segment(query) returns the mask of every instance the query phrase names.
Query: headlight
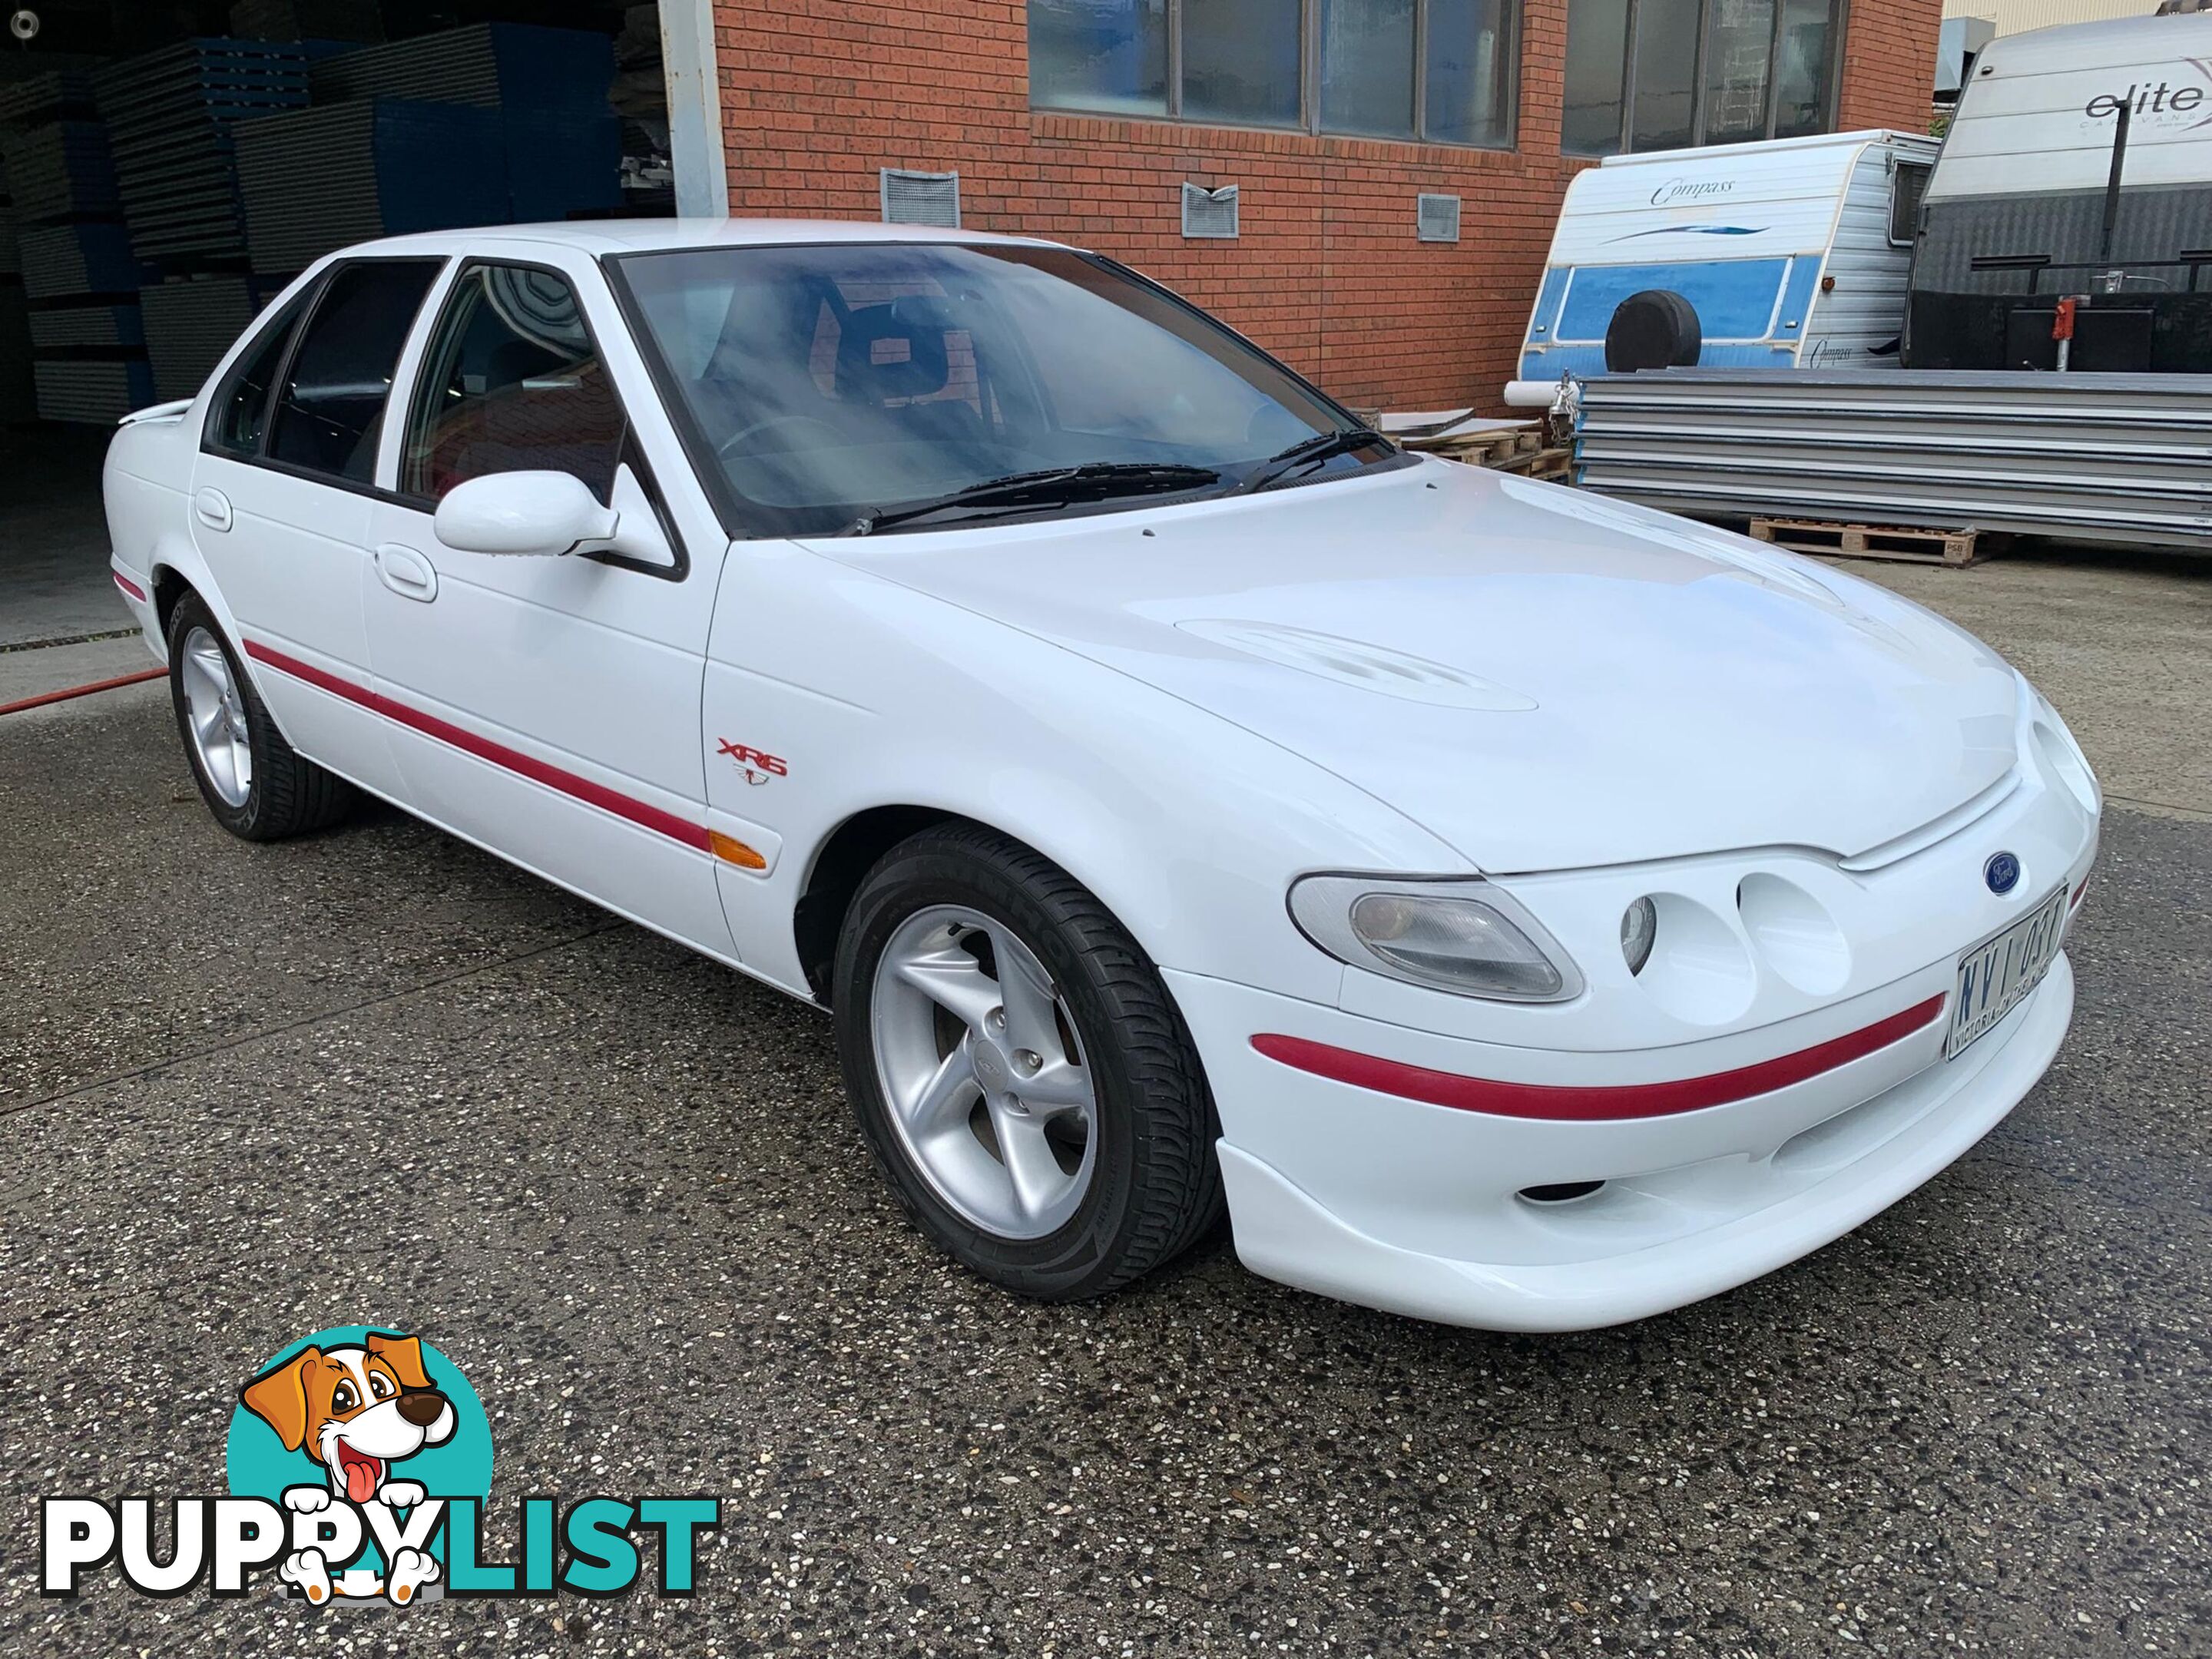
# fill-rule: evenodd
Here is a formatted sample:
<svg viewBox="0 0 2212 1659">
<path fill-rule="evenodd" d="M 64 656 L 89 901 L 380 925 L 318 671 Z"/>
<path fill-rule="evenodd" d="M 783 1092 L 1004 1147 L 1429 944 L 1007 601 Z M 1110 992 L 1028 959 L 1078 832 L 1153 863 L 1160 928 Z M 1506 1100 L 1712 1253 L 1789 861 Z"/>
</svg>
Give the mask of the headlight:
<svg viewBox="0 0 2212 1659">
<path fill-rule="evenodd" d="M 1580 994 L 1583 983 L 1571 958 L 1523 907 L 1480 878 L 1421 880 L 1334 874 L 1305 877 L 1292 886 L 1290 909 L 1297 927 L 1319 948 L 1347 964 L 1413 983 L 1470 996 L 1514 1001 L 1559 1001 Z"/>
<path fill-rule="evenodd" d="M 2057 775 L 2087 811 L 2094 817 L 2101 812 L 2101 793 L 2081 749 L 2053 706 L 2039 693 L 2033 694 L 2032 720 L 2034 739 L 2045 763 Z"/>
</svg>

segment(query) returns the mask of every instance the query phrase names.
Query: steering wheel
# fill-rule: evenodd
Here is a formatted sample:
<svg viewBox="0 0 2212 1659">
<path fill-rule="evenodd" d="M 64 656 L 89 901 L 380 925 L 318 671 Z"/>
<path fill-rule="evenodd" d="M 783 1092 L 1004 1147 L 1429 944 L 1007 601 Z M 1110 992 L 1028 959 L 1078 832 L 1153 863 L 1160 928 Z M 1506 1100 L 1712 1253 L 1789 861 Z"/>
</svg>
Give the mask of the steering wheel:
<svg viewBox="0 0 2212 1659">
<path fill-rule="evenodd" d="M 780 427 L 810 427 L 817 428 L 834 441 L 842 439 L 842 434 L 836 427 L 820 418 L 801 414 L 778 414 L 751 422 L 729 435 L 718 444 L 716 453 L 719 458 L 726 458 L 756 435 Z"/>
</svg>

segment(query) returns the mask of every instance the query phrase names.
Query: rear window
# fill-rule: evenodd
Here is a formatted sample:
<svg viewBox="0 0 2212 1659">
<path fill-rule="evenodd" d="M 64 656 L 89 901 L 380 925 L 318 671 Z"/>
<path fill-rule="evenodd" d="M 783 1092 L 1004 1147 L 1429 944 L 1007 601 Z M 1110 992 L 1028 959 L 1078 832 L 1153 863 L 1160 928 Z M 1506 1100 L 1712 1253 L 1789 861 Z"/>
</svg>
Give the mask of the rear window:
<svg viewBox="0 0 2212 1659">
<path fill-rule="evenodd" d="M 1760 339 L 1769 333 L 1790 261 L 1785 258 L 1633 265 L 1577 267 L 1572 273 L 1563 312 L 1553 336 L 1557 342 L 1601 342 L 1615 309 L 1631 295 L 1650 289 L 1668 289 L 1681 294 L 1697 310 L 1703 337 L 1708 342 Z"/>
</svg>

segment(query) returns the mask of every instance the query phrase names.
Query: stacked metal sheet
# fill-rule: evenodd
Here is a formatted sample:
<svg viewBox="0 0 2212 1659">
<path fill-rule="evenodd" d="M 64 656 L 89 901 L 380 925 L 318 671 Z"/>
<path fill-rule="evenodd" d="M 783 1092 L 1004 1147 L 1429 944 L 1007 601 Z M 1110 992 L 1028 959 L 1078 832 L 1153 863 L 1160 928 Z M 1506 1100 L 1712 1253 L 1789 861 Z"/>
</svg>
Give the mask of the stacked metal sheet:
<svg viewBox="0 0 2212 1659">
<path fill-rule="evenodd" d="M 1577 482 L 1587 489 L 1706 519 L 1798 517 L 1859 524 L 1965 526 L 2144 546 L 2212 547 L 2212 376 L 1871 370 L 1776 372 L 1683 369 L 1595 378 L 1583 384 L 1576 447 Z"/>
<path fill-rule="evenodd" d="M 605 106 L 614 65 L 611 37 L 597 32 L 489 22 L 332 56 L 316 62 L 311 75 L 318 104 L 379 96 L 495 107 L 508 104 L 526 106 Z"/>
<path fill-rule="evenodd" d="M 272 40 L 380 43 L 386 38 L 380 0 L 235 0 L 228 13 L 233 34 L 241 38 Z"/>
<path fill-rule="evenodd" d="M 0 85 L 0 127 L 27 127 L 51 121 L 76 118 L 97 118 L 97 102 L 90 76 L 80 68 L 52 70 Z"/>
<path fill-rule="evenodd" d="M 163 401 L 191 397 L 198 391 L 231 343 L 247 329 L 258 308 L 255 282 L 246 276 L 216 275 L 149 285 L 141 290 L 140 304 L 145 346 L 152 374 L 155 398 Z"/>
<path fill-rule="evenodd" d="M 135 296 L 142 273 L 119 216 L 119 193 L 106 130 L 97 118 L 92 83 L 79 66 L 68 64 L 0 87 L 0 151 L 9 178 L 5 264 L 19 274 L 0 295 L 0 416 L 110 420 L 134 405 L 126 399 L 148 383 Z"/>
<path fill-rule="evenodd" d="M 144 343 L 139 309 L 135 303 L 49 306 L 29 313 L 29 331 L 34 349 L 56 353 L 79 347 L 104 348 L 142 346 Z"/>
<path fill-rule="evenodd" d="M 28 297 L 33 301 L 64 300 L 77 296 L 135 294 L 140 274 L 125 228 L 109 222 L 21 227 L 18 234 L 23 281 Z"/>
<path fill-rule="evenodd" d="M 25 221 L 77 216 L 113 216 L 121 211 L 114 168 L 106 132 L 98 122 L 70 118 L 0 131 L 0 158 L 5 158 L 15 215 Z"/>
<path fill-rule="evenodd" d="M 103 70 L 95 82 L 113 148 L 123 210 L 141 260 L 165 270 L 191 270 L 245 260 L 247 249 L 231 138 L 235 124 L 307 104 L 307 56 L 296 44 L 203 37 Z"/>
<path fill-rule="evenodd" d="M 0 281 L 20 281 L 21 260 L 16 215 L 15 211 L 6 169 L 3 152 L 0 152 Z"/>
<path fill-rule="evenodd" d="M 40 358 L 33 364 L 38 413 L 45 420 L 110 424 L 131 410 L 154 402 L 147 364 L 143 359 Z"/>
<path fill-rule="evenodd" d="M 611 211 L 621 204 L 622 131 L 609 96 L 615 70 L 613 43 L 604 33 L 491 22 L 319 58 L 310 74 L 317 105 L 377 97 L 463 105 L 498 112 L 509 197 L 498 218 L 530 222 Z"/>
<path fill-rule="evenodd" d="M 373 98 L 240 124 L 235 131 L 240 180 L 245 199 L 252 268 L 270 287 L 275 278 L 295 274 L 326 252 L 380 236 L 499 222 L 504 217 L 507 186 L 497 112 L 459 106 Z"/>
<path fill-rule="evenodd" d="M 32 420 L 36 416 L 36 397 L 27 303 L 20 283 L 0 277 L 0 425 Z"/>
</svg>

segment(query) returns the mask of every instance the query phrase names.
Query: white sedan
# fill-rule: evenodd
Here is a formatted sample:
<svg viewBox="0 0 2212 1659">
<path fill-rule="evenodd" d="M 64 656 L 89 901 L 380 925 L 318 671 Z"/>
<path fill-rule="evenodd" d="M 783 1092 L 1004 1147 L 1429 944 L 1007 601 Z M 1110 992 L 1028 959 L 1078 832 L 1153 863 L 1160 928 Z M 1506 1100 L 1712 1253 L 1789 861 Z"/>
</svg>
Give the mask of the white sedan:
<svg viewBox="0 0 2212 1659">
<path fill-rule="evenodd" d="M 330 823 L 366 791 L 832 1014 L 860 1127 L 921 1230 L 997 1285 L 1044 1298 L 1096 1297 L 1176 1256 L 1227 1210 L 1242 1260 L 1270 1278 L 1419 1317 L 1516 1330 L 1589 1328 L 1650 1315 L 1740 1284 L 1832 1240 L 1942 1170 L 2016 1105 L 2054 1057 L 2073 1004 L 2063 938 L 2095 854 L 2100 797 L 2053 708 L 1989 648 L 1899 598 L 1838 572 L 1675 519 L 1398 450 L 1231 331 L 1114 262 L 1037 240 L 826 222 L 530 226 L 393 239 L 329 258 L 285 292 L 195 399 L 131 416 L 106 467 L 115 580 L 172 676 L 177 723 L 209 808 L 235 835 L 266 841 Z"/>
</svg>

